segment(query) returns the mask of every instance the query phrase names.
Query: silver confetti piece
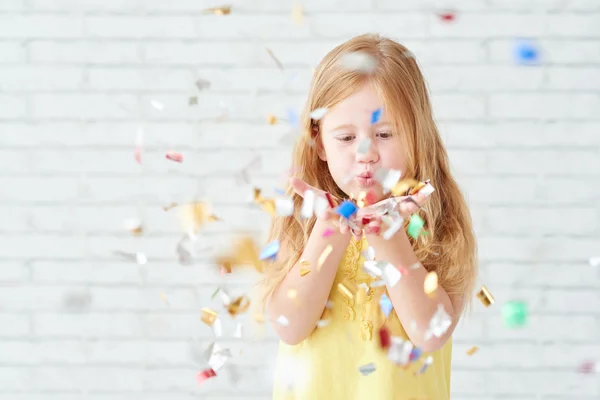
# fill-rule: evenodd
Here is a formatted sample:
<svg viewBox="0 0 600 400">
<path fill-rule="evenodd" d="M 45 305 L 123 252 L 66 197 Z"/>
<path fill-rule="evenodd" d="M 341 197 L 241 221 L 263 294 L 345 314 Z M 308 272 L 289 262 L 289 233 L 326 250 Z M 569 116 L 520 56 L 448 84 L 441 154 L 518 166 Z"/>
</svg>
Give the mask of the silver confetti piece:
<svg viewBox="0 0 600 400">
<path fill-rule="evenodd" d="M 359 371 L 362 375 L 367 376 L 372 373 L 376 370 L 375 364 L 374 363 L 370 363 L 359 367 Z"/>
</svg>

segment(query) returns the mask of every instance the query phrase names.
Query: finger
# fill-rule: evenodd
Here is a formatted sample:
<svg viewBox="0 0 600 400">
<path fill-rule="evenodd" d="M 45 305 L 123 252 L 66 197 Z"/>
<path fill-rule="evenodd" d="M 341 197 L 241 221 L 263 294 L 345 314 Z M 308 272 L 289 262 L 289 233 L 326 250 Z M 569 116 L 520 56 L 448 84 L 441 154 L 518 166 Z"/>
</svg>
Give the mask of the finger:
<svg viewBox="0 0 600 400">
<path fill-rule="evenodd" d="M 304 193 L 308 188 L 309 185 L 301 179 L 295 177 L 291 177 L 290 180 L 290 184 L 295 193 L 297 193 L 299 196 L 304 197 Z"/>
</svg>

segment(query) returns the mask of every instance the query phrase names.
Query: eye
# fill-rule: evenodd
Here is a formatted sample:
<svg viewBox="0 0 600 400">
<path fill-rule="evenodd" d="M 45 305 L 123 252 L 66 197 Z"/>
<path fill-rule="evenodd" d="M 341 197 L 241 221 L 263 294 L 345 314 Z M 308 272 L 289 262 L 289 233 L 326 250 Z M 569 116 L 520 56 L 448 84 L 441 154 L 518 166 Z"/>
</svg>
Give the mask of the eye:
<svg viewBox="0 0 600 400">
<path fill-rule="evenodd" d="M 377 136 L 383 139 L 391 139 L 393 137 L 392 133 L 388 132 L 381 132 L 377 133 Z"/>
<path fill-rule="evenodd" d="M 353 140 L 354 139 L 354 135 L 339 135 L 341 136 L 337 136 L 336 139 L 341 142 L 349 142 Z"/>
</svg>

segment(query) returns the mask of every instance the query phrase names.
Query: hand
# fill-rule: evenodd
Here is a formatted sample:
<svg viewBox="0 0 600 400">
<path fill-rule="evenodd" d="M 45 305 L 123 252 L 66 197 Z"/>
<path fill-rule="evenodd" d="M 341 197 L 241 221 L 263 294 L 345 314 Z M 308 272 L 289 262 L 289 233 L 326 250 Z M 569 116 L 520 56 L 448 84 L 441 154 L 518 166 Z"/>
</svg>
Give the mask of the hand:
<svg viewBox="0 0 600 400">
<path fill-rule="evenodd" d="M 428 197 L 419 192 L 414 195 L 410 196 L 406 196 L 398 205 L 398 212 L 403 218 L 407 218 L 422 208 L 425 204 L 428 198 Z"/>
<path fill-rule="evenodd" d="M 296 177 L 290 177 L 290 184 L 292 188 L 296 194 L 303 198 L 306 191 L 309 190 L 313 191 L 315 195 L 327 199 L 331 206 L 333 200 L 330 195 L 326 192 L 322 190 L 312 186 L 308 184 L 303 180 Z M 325 221 L 333 219 L 337 216 L 337 214 L 332 207 L 325 210 L 322 215 L 316 216 L 320 219 Z"/>
</svg>

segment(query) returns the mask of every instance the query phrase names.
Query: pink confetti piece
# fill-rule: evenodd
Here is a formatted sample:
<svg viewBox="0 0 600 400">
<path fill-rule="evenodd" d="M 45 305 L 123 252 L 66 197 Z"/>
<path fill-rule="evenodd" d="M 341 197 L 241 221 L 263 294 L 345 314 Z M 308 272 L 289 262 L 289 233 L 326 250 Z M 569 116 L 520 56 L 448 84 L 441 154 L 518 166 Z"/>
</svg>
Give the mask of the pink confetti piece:
<svg viewBox="0 0 600 400">
<path fill-rule="evenodd" d="M 166 158 L 172 161 L 179 162 L 180 164 L 183 160 L 183 156 L 181 153 L 173 152 L 175 151 L 170 151 L 166 153 Z"/>
<path fill-rule="evenodd" d="M 326 228 L 326 229 L 323 233 L 323 237 L 327 237 L 332 235 L 334 232 L 334 230 L 330 228 Z"/>
<path fill-rule="evenodd" d="M 198 383 L 198 384 L 202 384 L 206 380 L 216 376 L 216 375 L 215 371 L 211 368 L 209 368 L 205 370 L 200 372 L 196 375 L 196 379 Z"/>
<path fill-rule="evenodd" d="M 141 164 L 141 149 L 140 147 L 136 147 L 134 153 L 134 157 L 138 164 Z"/>
</svg>

